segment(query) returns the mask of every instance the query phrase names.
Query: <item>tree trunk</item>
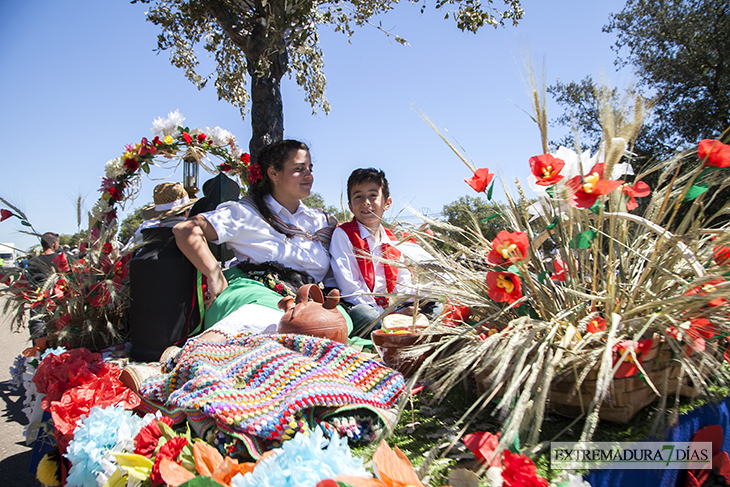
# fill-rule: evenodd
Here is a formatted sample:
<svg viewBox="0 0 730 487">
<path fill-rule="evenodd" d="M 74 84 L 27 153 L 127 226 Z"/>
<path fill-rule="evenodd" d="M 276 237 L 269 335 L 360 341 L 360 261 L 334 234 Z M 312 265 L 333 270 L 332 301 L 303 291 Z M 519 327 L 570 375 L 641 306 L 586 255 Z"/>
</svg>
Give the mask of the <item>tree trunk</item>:
<svg viewBox="0 0 730 487">
<path fill-rule="evenodd" d="M 280 81 L 285 71 L 274 67 L 281 64 L 285 67 L 288 60 L 286 52 L 282 54 L 276 53 L 273 57 L 278 58 L 272 65 L 268 72 L 261 77 L 261 73 L 257 73 L 253 63 L 249 64 L 249 73 L 251 77 L 251 115 L 252 135 L 249 146 L 252 162 L 255 161 L 261 149 L 269 144 L 283 139 L 283 106 L 280 89 Z"/>
</svg>

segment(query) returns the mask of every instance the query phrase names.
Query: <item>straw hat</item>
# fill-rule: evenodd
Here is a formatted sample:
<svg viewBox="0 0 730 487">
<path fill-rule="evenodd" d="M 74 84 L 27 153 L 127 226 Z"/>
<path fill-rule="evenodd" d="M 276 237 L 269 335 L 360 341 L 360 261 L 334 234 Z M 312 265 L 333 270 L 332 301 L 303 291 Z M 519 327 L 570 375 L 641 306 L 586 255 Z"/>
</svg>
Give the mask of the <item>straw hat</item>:
<svg viewBox="0 0 730 487">
<path fill-rule="evenodd" d="M 147 220 L 163 219 L 178 215 L 182 213 L 193 205 L 198 198 L 190 199 L 182 183 L 164 183 L 157 185 L 154 189 L 153 194 L 154 204 L 146 206 L 142 210 L 142 217 Z"/>
</svg>

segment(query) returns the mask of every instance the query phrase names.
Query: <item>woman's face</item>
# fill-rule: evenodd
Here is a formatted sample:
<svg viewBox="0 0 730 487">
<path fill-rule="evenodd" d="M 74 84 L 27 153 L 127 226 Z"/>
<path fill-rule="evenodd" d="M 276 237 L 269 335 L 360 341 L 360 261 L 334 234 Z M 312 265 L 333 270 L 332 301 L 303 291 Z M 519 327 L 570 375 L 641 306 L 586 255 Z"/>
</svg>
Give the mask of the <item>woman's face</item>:
<svg viewBox="0 0 730 487">
<path fill-rule="evenodd" d="M 299 200 L 309 196 L 314 179 L 312 172 L 313 168 L 310 155 L 308 151 L 299 148 L 297 151 L 291 151 L 289 159 L 286 161 L 282 170 L 278 171 L 271 167 L 268 168 L 268 174 L 272 184 L 272 196 L 283 206 L 288 207 L 287 203 L 292 203 L 296 201 L 298 207 Z"/>
</svg>

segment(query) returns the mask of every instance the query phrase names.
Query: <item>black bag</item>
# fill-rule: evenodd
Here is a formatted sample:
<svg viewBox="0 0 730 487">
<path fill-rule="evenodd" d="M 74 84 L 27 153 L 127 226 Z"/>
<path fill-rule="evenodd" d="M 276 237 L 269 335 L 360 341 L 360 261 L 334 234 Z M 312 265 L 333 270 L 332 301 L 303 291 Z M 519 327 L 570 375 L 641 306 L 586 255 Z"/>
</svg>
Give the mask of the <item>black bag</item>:
<svg viewBox="0 0 730 487">
<path fill-rule="evenodd" d="M 172 345 L 181 344 L 195 331 L 201 322 L 200 304 L 198 299 L 197 270 L 177 247 L 171 227 L 158 227 L 141 230 L 145 244 L 129 262 L 131 303 L 129 317 L 129 326 L 132 345 L 131 355 L 134 360 L 145 362 L 158 361 L 166 348 Z"/>
</svg>

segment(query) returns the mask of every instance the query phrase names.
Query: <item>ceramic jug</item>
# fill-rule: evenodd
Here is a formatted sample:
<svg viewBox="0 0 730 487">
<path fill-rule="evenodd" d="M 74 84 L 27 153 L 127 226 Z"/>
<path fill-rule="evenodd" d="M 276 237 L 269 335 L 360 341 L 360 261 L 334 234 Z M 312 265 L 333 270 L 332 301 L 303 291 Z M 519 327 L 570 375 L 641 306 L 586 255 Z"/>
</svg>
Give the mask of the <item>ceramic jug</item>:
<svg viewBox="0 0 730 487">
<path fill-rule="evenodd" d="M 295 299 L 291 296 L 282 298 L 277 306 L 285 312 L 280 321 L 277 328 L 277 333 L 300 334 L 330 339 L 347 344 L 348 329 L 344 316 L 336 309 L 340 295 L 337 289 L 331 290 L 325 300 L 320 288 L 314 284 L 308 284 L 299 288 Z"/>
</svg>

